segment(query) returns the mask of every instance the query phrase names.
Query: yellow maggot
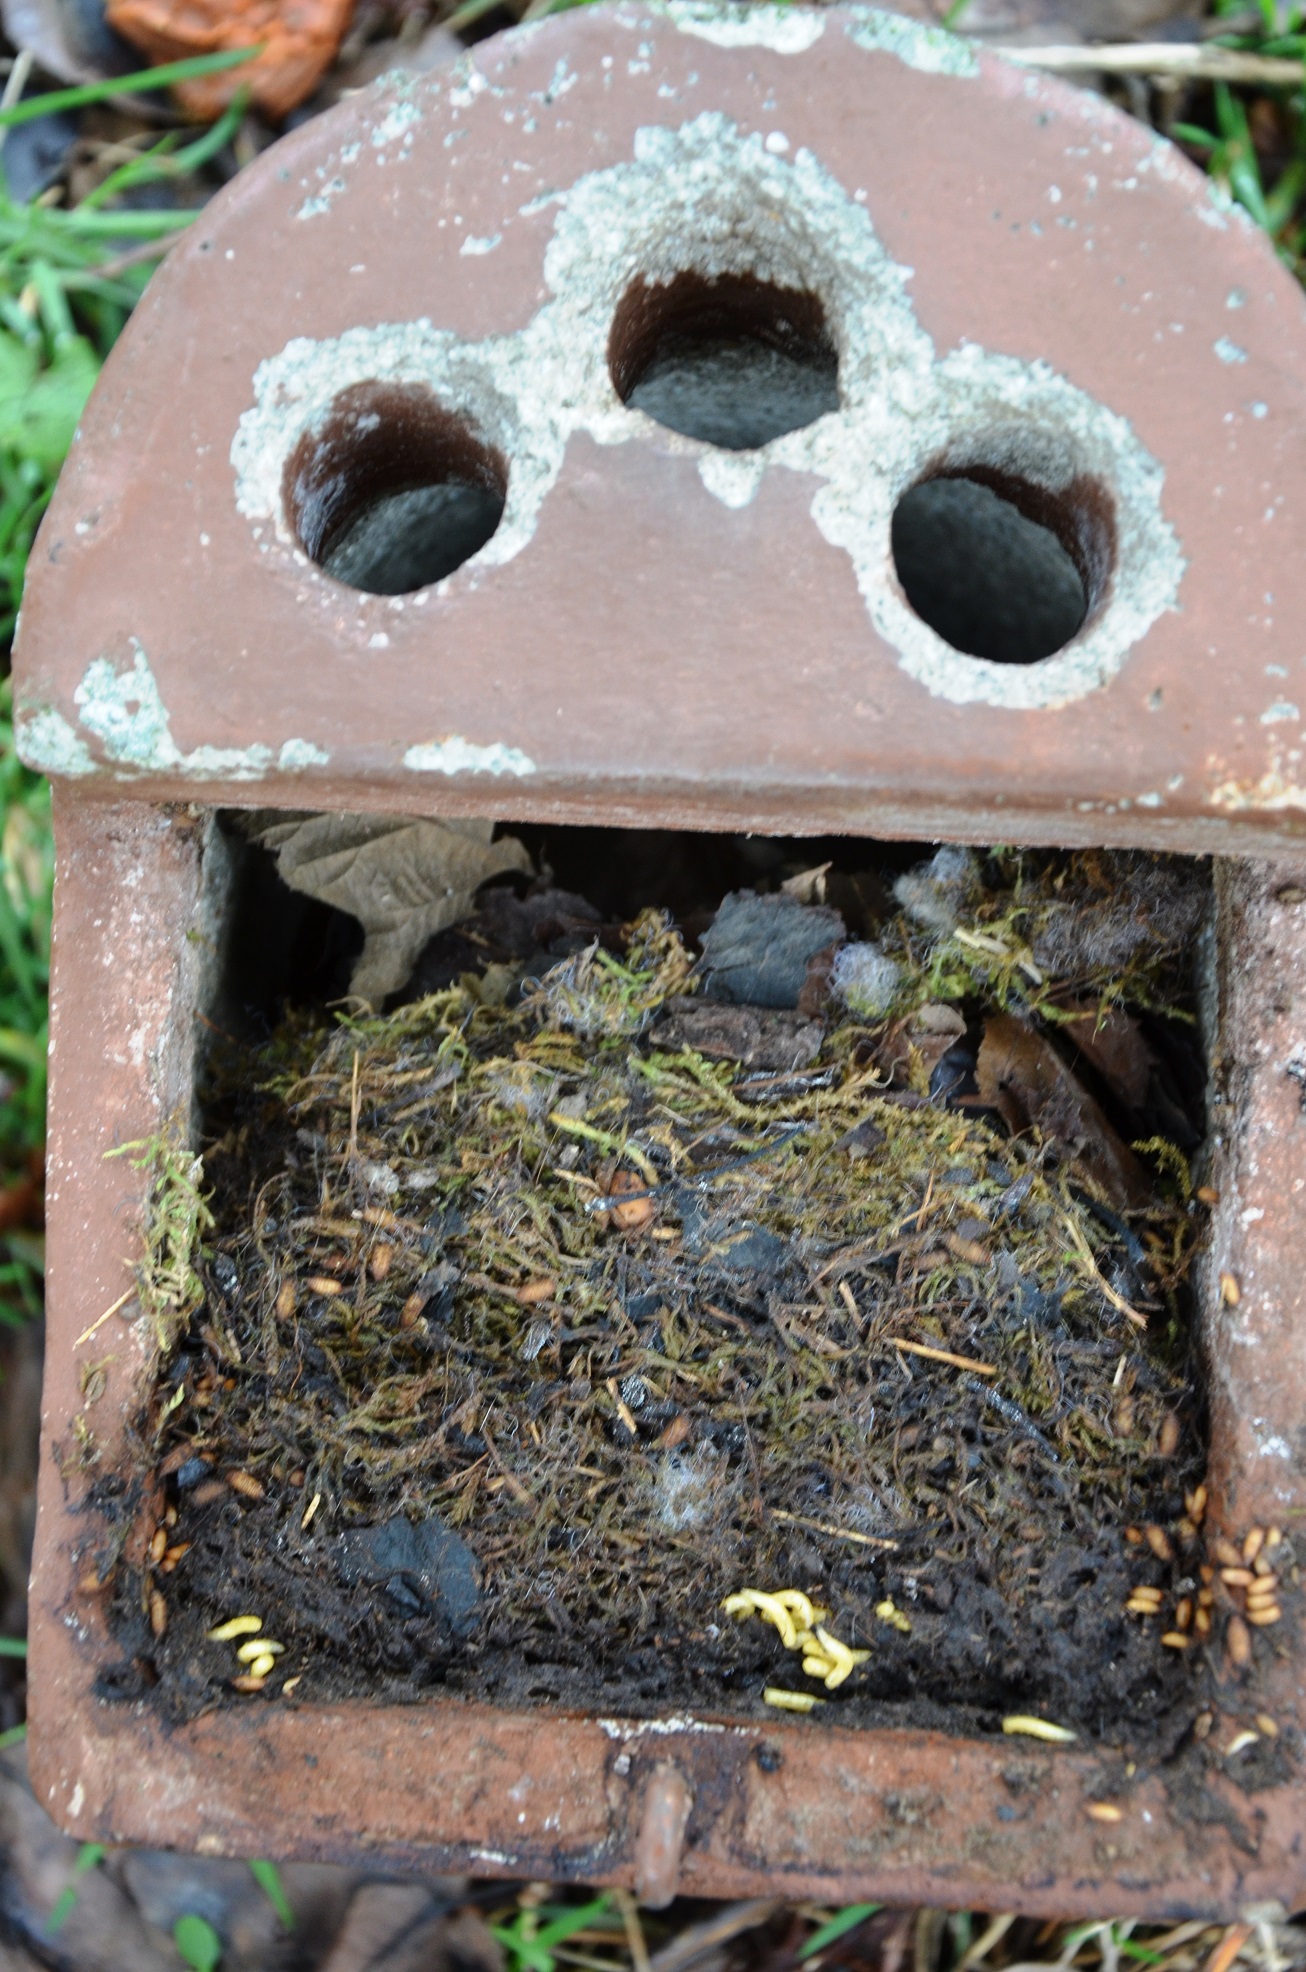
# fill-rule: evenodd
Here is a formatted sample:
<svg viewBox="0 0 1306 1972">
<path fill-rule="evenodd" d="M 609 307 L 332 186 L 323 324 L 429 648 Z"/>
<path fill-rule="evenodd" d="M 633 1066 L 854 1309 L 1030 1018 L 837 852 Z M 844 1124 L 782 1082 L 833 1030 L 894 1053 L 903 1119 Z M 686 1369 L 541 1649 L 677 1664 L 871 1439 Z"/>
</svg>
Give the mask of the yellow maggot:
<svg viewBox="0 0 1306 1972">
<path fill-rule="evenodd" d="M 246 1614 L 237 1616 L 218 1626 L 206 1633 L 208 1640 L 219 1642 L 231 1641 L 238 1637 L 252 1635 L 262 1630 L 262 1619 L 256 1615 Z"/>
<path fill-rule="evenodd" d="M 794 1589 L 766 1592 L 751 1587 L 733 1593 L 721 1604 L 725 1612 L 743 1619 L 755 1612 L 773 1624 L 786 1648 L 803 1652 L 802 1666 L 805 1674 L 823 1681 L 829 1691 L 838 1688 L 850 1675 L 853 1669 L 870 1658 L 869 1650 L 852 1650 L 823 1627 L 830 1612 L 814 1604 L 804 1592 Z"/>
</svg>

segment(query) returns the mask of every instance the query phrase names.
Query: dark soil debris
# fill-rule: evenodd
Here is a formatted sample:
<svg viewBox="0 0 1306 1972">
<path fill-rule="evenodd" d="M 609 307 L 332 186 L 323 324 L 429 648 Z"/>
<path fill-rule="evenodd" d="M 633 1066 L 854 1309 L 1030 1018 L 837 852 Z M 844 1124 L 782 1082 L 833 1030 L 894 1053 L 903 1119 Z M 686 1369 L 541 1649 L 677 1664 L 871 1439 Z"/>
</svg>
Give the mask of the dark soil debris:
<svg viewBox="0 0 1306 1972">
<path fill-rule="evenodd" d="M 1204 1416 L 1184 1297 L 1196 1221 L 1185 1155 L 1200 1144 L 1202 1067 L 1190 1013 L 1192 949 L 1206 903 L 1202 867 L 1145 857 L 945 850 L 905 874 L 830 881 L 833 894 L 883 900 L 845 922 L 822 899 L 730 897 L 700 963 L 664 913 L 601 927 L 576 895 L 544 892 L 564 956 L 525 978 L 529 910 L 501 896 L 467 933 L 442 933 L 447 959 L 488 948 L 495 961 L 381 1017 L 289 1017 L 268 1043 L 218 1065 L 203 1165 L 216 1227 L 200 1267 L 205 1299 L 167 1360 L 140 1441 L 170 1505 L 166 1573 L 118 1571 L 114 1611 L 124 1650 L 174 1717 L 232 1697 L 236 1649 L 206 1632 L 245 1610 L 282 1646 L 266 1689 L 413 1698 L 433 1685 L 485 1699 L 761 1715 L 765 1685 L 821 1691 L 770 1626 L 721 1613 L 732 1591 L 800 1587 L 828 1608 L 834 1634 L 871 1654 L 816 1717 L 994 1731 L 1007 1711 L 1036 1712 L 1109 1741 L 1170 1751 L 1191 1725 L 1203 1651 L 1161 1647 L 1166 1621 L 1124 1613 L 1137 1584 L 1158 1586 L 1168 1608 L 1199 1559 L 1185 1505 L 1204 1471 Z M 736 1004 L 745 979 L 769 1005 Z M 1137 1528 L 1171 1530 L 1155 1550 Z"/>
</svg>

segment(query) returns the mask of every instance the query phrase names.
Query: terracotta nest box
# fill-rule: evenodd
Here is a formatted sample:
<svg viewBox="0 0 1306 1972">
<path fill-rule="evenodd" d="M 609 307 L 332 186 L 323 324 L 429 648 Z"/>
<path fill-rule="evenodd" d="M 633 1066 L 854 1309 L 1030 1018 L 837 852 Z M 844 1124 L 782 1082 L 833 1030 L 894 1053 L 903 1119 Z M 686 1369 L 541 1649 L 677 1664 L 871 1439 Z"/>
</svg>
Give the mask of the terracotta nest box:
<svg viewBox="0 0 1306 1972">
<path fill-rule="evenodd" d="M 434 77 L 385 79 L 275 145 L 208 207 L 166 261 L 104 372 L 32 556 L 16 665 L 22 755 L 57 783 L 48 1372 L 31 1652 L 33 1775 L 50 1812 L 84 1837 L 331 1858 L 358 1852 L 471 1871 L 637 1883 L 644 1895 L 774 1893 L 1048 1911 L 1265 1914 L 1306 1898 L 1303 1808 L 1286 1731 L 1283 1777 L 1251 1796 L 1220 1775 L 1200 1824 L 1169 1796 L 1164 1773 L 1137 1775 L 1119 1827 L 1087 1813 L 1119 1780 L 1106 1752 L 783 1722 L 533 1716 L 438 1699 L 423 1708 L 257 1704 L 164 1730 L 147 1708 L 92 1695 L 112 1648 L 98 1600 L 78 1588 L 94 1479 L 57 1459 L 81 1406 L 78 1336 L 120 1293 L 139 1202 L 112 1144 L 149 1135 L 189 1100 L 224 880 L 211 814 L 232 805 L 936 839 L 1158 847 L 1219 857 L 1209 1009 L 1217 1207 L 1202 1312 L 1211 1388 L 1211 1514 L 1229 1528 L 1306 1513 L 1303 1048 L 1306 623 L 1306 306 L 1265 239 L 1169 146 L 1101 102 L 887 12 L 629 0 L 512 31 Z M 144 1325 L 115 1325 L 99 1473 L 115 1471 L 154 1371 Z M 1264 1673 L 1277 1718 L 1306 1720 L 1295 1591 Z"/>
</svg>

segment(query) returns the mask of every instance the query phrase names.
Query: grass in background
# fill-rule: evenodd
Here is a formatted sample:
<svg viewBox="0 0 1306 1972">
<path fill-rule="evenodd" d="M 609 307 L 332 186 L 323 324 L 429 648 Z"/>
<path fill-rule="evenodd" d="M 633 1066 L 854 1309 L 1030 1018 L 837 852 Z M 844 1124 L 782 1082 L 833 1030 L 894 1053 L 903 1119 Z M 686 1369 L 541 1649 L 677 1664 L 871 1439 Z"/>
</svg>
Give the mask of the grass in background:
<svg viewBox="0 0 1306 1972">
<path fill-rule="evenodd" d="M 57 192 L 23 203 L 10 197 L 3 172 L 3 145 L 8 129 L 37 117 L 233 66 L 257 51 L 239 50 L 17 102 L 31 63 L 19 56 L 0 104 L 0 650 L 6 670 L 28 553 L 99 369 L 171 239 L 192 220 L 195 208 L 120 204 L 148 197 L 151 188 L 184 186 L 232 140 L 245 110 L 242 97 L 199 137 L 170 130 L 121 164 L 75 207 L 56 204 Z M 0 679 L 0 1323 L 36 1316 L 41 1304 L 42 1239 L 35 1227 L 33 1186 L 44 1142 L 48 987 L 53 860 L 48 783 L 24 769 L 14 750 L 10 683 Z"/>
</svg>

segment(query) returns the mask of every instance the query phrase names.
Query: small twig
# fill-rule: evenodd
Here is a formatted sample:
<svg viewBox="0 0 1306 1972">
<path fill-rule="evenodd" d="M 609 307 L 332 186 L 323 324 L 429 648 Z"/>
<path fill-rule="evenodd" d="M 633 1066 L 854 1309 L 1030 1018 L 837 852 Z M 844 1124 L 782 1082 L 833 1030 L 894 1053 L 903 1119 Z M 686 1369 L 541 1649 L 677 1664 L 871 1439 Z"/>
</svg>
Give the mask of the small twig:
<svg viewBox="0 0 1306 1972">
<path fill-rule="evenodd" d="M 945 1350 L 899 1338 L 889 1338 L 897 1349 L 949 1365 L 978 1375 L 995 1376 L 999 1373 L 998 1368 Z"/>
<path fill-rule="evenodd" d="M 637 1905 L 629 1890 L 618 1887 L 614 1894 L 622 1919 L 635 1972 L 650 1972 L 650 1959 Z"/>
<path fill-rule="evenodd" d="M 359 1051 L 354 1049 L 351 1085 L 349 1159 L 351 1166 L 356 1163 L 358 1154 L 359 1084 Z"/>
<path fill-rule="evenodd" d="M 1227 1928 L 1223 1937 L 1207 1961 L 1203 1972 L 1228 1972 L 1253 1934 L 1254 1926 L 1247 1923 L 1234 1923 Z"/>
<path fill-rule="evenodd" d="M 842 1529 L 831 1524 L 785 1510 L 773 1508 L 769 1510 L 771 1518 L 834 1538 L 845 1540 L 851 1543 L 897 1552 L 900 1544 L 896 1541 L 885 1537 L 877 1537 L 855 1531 Z"/>
<path fill-rule="evenodd" d="M 967 1950 L 956 1968 L 956 1972 L 972 1972 L 972 1968 L 980 1964 L 1007 1933 L 1016 1920 L 1018 1912 L 1007 1912 L 993 1917 L 980 1936 Z"/>
<path fill-rule="evenodd" d="M 136 246 L 100 263 L 88 271 L 87 278 L 97 281 L 111 280 L 138 265 L 153 259 L 162 259 L 177 244 L 180 234 L 140 242 Z M 231 1038 L 200 1013 L 195 1017 L 226 1040 Z M 63 285 L 78 285 L 75 277 L 65 277 Z M 0 128 L 0 140 L 5 133 Z"/>
<path fill-rule="evenodd" d="M 685 1972 L 715 1949 L 744 1932 L 759 1927 L 773 1915 L 779 1906 L 775 1899 L 752 1899 L 728 1905 L 703 1922 L 686 1927 L 650 1959 L 650 1972 Z"/>
<path fill-rule="evenodd" d="M 3 92 L 0 96 L 0 113 L 9 110 L 21 98 L 34 65 L 35 58 L 32 50 L 25 48 L 19 52 L 7 77 Z M 3 147 L 7 132 L 7 126 L 0 126 L 0 147 Z"/>
<path fill-rule="evenodd" d="M 127 1290 L 89 1327 L 75 1340 L 74 1347 L 80 1347 L 95 1335 L 99 1328 L 112 1316 L 123 1308 L 137 1294 L 137 1289 L 134 1285 Z"/>
<path fill-rule="evenodd" d="M 990 50 L 1010 61 L 1059 73 L 1091 72 L 1302 87 L 1306 84 L 1306 64 L 1301 59 L 1267 56 L 1248 51 L 1189 43 L 1128 43 L 1124 44 L 1028 46 L 997 44 Z"/>
<path fill-rule="evenodd" d="M 1069 1215 L 1064 1214 L 1064 1222 L 1077 1252 L 1089 1269 L 1094 1280 L 1111 1305 L 1136 1327 L 1145 1332 L 1147 1325 L 1146 1318 L 1107 1283 L 1081 1230 Z"/>
<path fill-rule="evenodd" d="M 479 1433 L 487 1445 L 492 1462 L 497 1466 L 505 1486 L 520 1502 L 534 1509 L 537 1504 L 535 1497 L 508 1467 L 502 1457 L 488 1427 L 488 1422 L 483 1422 Z"/>
</svg>

